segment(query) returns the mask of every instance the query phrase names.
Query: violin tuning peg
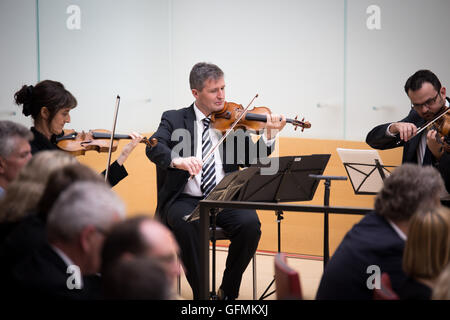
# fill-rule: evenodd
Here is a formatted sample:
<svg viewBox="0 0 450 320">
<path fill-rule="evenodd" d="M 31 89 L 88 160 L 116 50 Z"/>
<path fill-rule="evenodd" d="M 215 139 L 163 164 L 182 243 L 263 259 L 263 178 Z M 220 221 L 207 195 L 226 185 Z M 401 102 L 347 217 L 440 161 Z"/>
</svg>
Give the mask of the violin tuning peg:
<svg viewBox="0 0 450 320">
<path fill-rule="evenodd" d="M 294 119 L 294 123 L 296 123 L 298 118 L 298 115 L 296 115 Z M 296 131 L 298 127 L 298 124 L 295 124 L 294 127 L 294 131 Z"/>
</svg>

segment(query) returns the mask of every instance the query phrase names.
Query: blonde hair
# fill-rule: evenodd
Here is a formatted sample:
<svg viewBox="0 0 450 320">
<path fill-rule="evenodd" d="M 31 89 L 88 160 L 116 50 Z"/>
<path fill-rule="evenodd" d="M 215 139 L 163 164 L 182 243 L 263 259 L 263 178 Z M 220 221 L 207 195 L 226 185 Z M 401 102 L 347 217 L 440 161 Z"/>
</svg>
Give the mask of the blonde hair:
<svg viewBox="0 0 450 320">
<path fill-rule="evenodd" d="M 450 258 L 450 209 L 443 207 L 439 207 L 432 209 L 422 209 L 416 212 L 411 219 L 408 230 L 408 237 L 405 248 L 403 258 L 403 268 L 406 274 L 414 278 L 418 278 L 432 280 L 436 279 L 449 262 Z"/>
<path fill-rule="evenodd" d="M 76 158 L 69 154 L 61 151 L 54 150 L 52 151 L 42 151 L 35 155 L 22 169 L 19 174 L 9 185 L 6 190 L 5 195 L 0 202 L 0 222 L 15 222 L 20 220 L 35 209 L 42 195 L 48 179 L 51 173 L 69 164 L 77 163 Z"/>
<path fill-rule="evenodd" d="M 432 294 L 432 300 L 450 300 L 450 264 L 448 264 L 444 270 L 442 272 L 438 278 Z"/>
</svg>

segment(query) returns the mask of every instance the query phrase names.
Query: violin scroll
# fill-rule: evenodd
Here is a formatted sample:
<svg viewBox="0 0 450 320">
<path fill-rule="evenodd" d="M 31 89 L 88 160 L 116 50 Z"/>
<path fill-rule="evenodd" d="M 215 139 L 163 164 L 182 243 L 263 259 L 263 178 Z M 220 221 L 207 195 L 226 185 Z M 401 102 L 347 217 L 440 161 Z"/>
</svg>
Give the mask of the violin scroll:
<svg viewBox="0 0 450 320">
<path fill-rule="evenodd" d="M 301 127 L 302 129 L 301 131 L 303 132 L 305 128 L 311 128 L 311 123 L 307 121 L 306 120 L 305 122 L 303 117 L 301 121 L 298 120 L 298 116 L 296 116 L 292 121 L 291 123 L 294 127 L 294 131 L 296 131 L 298 127 Z"/>
</svg>

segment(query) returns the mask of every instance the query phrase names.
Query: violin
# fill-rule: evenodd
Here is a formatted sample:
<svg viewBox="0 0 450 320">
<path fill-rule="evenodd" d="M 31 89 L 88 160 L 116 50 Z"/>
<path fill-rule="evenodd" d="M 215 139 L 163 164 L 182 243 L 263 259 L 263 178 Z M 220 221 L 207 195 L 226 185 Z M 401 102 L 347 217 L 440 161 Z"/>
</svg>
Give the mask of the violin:
<svg viewBox="0 0 450 320">
<path fill-rule="evenodd" d="M 243 106 L 239 104 L 231 102 L 225 102 L 222 110 L 211 114 L 211 126 L 215 129 L 223 132 L 227 131 L 230 127 L 241 115 L 244 110 Z M 265 122 L 267 122 L 267 115 L 272 113 L 268 107 L 260 106 L 262 107 L 255 107 L 247 112 L 244 117 L 237 122 L 234 128 L 239 129 L 251 130 L 257 133 L 261 132 L 265 127 Z M 302 131 L 306 128 L 310 128 L 311 126 L 310 122 L 303 120 L 301 121 L 296 119 L 286 119 L 286 122 L 292 124 L 296 131 L 297 127 L 301 127 Z"/>
<path fill-rule="evenodd" d="M 447 113 L 450 109 L 446 109 L 444 113 L 434 122 L 432 127 L 430 128 L 436 130 L 438 134 L 436 137 L 437 141 L 442 144 L 446 152 L 450 152 L 450 113 Z"/>
<path fill-rule="evenodd" d="M 79 133 L 72 129 L 68 130 L 64 130 L 62 136 L 56 138 L 56 143 L 58 148 L 75 156 L 84 155 L 86 151 L 95 150 L 98 152 L 110 152 L 110 146 L 111 132 L 103 129 L 90 130 L 87 132 L 83 131 Z M 132 139 L 132 137 L 128 135 L 118 134 L 114 134 L 111 150 L 112 152 L 116 151 L 118 144 L 118 140 L 123 139 Z M 154 138 L 149 140 L 145 136 L 140 142 L 152 147 L 156 146 L 158 141 Z"/>
<path fill-rule="evenodd" d="M 450 114 L 446 113 L 439 119 L 435 122 L 435 126 L 434 127 L 439 134 L 444 138 L 445 142 L 450 143 L 450 134 L 449 136 L 450 130 Z"/>
</svg>

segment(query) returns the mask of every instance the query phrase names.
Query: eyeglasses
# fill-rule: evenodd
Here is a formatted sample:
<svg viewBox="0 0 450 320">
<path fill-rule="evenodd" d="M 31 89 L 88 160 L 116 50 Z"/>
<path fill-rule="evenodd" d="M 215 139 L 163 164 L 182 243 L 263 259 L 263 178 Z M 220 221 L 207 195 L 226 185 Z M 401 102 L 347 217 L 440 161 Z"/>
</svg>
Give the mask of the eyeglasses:
<svg viewBox="0 0 450 320">
<path fill-rule="evenodd" d="M 424 107 L 428 107 L 435 103 L 439 95 L 439 91 L 438 91 L 435 97 L 428 99 L 428 100 L 421 104 L 411 104 L 411 108 L 414 109 L 422 109 Z"/>
</svg>

